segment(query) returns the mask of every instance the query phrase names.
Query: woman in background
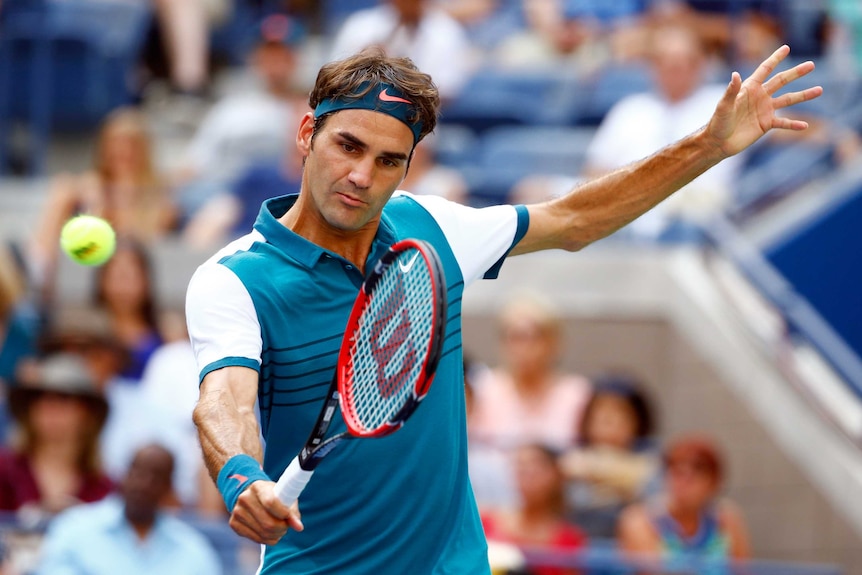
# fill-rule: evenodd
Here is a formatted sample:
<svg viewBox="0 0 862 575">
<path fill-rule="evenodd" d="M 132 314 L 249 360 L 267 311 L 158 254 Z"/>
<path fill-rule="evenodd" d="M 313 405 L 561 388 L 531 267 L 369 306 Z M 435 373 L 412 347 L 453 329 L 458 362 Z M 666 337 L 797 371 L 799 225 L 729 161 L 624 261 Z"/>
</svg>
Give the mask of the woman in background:
<svg viewBox="0 0 862 575">
<path fill-rule="evenodd" d="M 557 454 L 552 448 L 538 444 L 525 444 L 514 452 L 515 481 L 520 500 L 519 504 L 510 508 L 490 510 L 482 514 L 482 523 L 489 541 L 512 544 L 523 549 L 543 549 L 559 551 L 573 551 L 583 548 L 587 542 L 585 535 L 577 526 L 565 519 L 565 481 L 558 465 Z M 570 569 L 538 566 L 530 568 L 530 573 L 537 575 L 569 575 L 578 572 Z"/>
<path fill-rule="evenodd" d="M 719 497 L 724 478 L 724 465 L 718 449 L 710 439 L 691 436 L 676 440 L 666 448 L 664 456 L 665 480 L 664 493 L 642 504 L 635 504 L 624 510 L 619 523 L 619 544 L 624 551 L 641 555 L 654 555 L 666 560 L 693 558 L 719 561 L 731 559 L 749 558 L 750 550 L 747 532 L 741 513 L 731 501 Z"/>
<path fill-rule="evenodd" d="M 504 449 L 510 449 L 525 443 L 541 443 L 559 450 L 567 449 L 576 439 L 582 413 L 590 394 L 590 382 L 584 377 L 561 369 L 563 328 L 559 312 L 553 304 L 539 294 L 525 293 L 514 297 L 504 305 L 499 314 L 500 354 L 502 365 L 479 373 L 475 378 L 475 411 L 471 417 L 471 438 Z"/>
<path fill-rule="evenodd" d="M 144 245 L 133 240 L 121 239 L 112 258 L 98 269 L 95 286 L 94 304 L 107 313 L 116 340 L 126 349 L 129 360 L 119 376 L 138 382 L 141 378 L 150 356 L 163 342 L 160 332 L 154 293 L 150 259 Z"/>
<path fill-rule="evenodd" d="M 0 452 L 0 510 L 16 511 L 26 507 L 50 516 L 76 503 L 98 501 L 112 491 L 114 485 L 102 471 L 98 437 L 107 417 L 108 405 L 82 358 L 73 354 L 54 354 L 39 362 L 22 362 L 18 383 L 10 390 L 9 405 L 18 427 L 12 449 Z"/>
<path fill-rule="evenodd" d="M 568 482 L 567 493 L 571 509 L 570 518 L 585 530 L 590 537 L 611 538 L 615 535 L 617 520 L 623 508 L 645 494 L 660 468 L 660 455 L 652 449 L 653 413 L 640 382 L 633 377 L 623 374 L 607 374 L 593 379 L 593 392 L 581 420 L 578 445 L 561 457 L 561 467 Z"/>
<path fill-rule="evenodd" d="M 54 179 L 43 215 L 34 238 L 30 255 L 34 280 L 45 289 L 47 297 L 51 297 L 58 254 L 60 232 L 65 222 L 76 214 L 88 214 L 103 217 L 111 223 L 118 235 L 148 242 L 163 236 L 175 227 L 176 211 L 168 192 L 156 170 L 153 156 L 152 143 L 143 114 L 132 108 L 120 108 L 111 113 L 104 122 L 98 136 L 92 170 L 77 175 L 63 174 Z"/>
</svg>

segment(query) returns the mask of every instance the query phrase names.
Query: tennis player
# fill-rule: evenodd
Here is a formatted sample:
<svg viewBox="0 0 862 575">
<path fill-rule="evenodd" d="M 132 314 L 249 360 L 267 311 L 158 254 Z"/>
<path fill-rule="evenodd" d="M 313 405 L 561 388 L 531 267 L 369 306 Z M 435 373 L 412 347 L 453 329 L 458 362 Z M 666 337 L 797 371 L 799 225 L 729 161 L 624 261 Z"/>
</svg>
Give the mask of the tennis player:
<svg viewBox="0 0 862 575">
<path fill-rule="evenodd" d="M 648 158 L 578 187 L 565 197 L 537 205 L 470 208 L 437 197 L 417 196 L 398 190 L 416 144 L 435 127 L 440 99 L 433 82 L 407 59 L 388 58 L 375 49 L 323 66 L 308 100 L 313 111 L 302 119 L 295 141 L 305 161 L 300 194 L 266 200 L 252 231 L 219 251 L 196 271 L 187 291 L 187 319 L 200 370 L 200 399 L 194 414 L 207 465 L 224 498 L 234 531 L 263 545 L 261 574 L 489 574 L 487 549 L 468 478 L 460 316 L 462 292 L 474 279 L 495 277 L 506 256 L 556 248 L 575 251 L 627 224 L 716 163 L 746 148 L 772 129 L 805 130 L 806 123 L 776 115 L 777 110 L 821 95 L 819 86 L 775 97 L 775 91 L 814 69 L 810 62 L 773 75 L 774 69 L 790 51 L 780 47 L 745 82 L 735 73 L 707 126 Z M 298 452 L 312 428 L 333 373 L 343 328 L 365 271 L 394 241 L 410 236 L 432 242 L 443 261 L 448 284 L 449 318 L 442 358 L 430 394 L 403 429 L 385 438 L 347 442 L 320 464 L 297 505 L 285 506 L 275 497 L 273 482 Z M 336 420 L 333 432 L 344 430 L 343 421 Z"/>
</svg>

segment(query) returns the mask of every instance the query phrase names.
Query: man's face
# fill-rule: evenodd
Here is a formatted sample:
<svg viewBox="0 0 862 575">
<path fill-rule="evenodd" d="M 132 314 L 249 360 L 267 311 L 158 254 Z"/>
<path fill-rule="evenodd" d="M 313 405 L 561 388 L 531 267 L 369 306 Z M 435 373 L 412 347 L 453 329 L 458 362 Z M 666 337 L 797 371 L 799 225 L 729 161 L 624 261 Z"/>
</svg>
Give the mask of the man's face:
<svg viewBox="0 0 862 575">
<path fill-rule="evenodd" d="M 126 513 L 131 521 L 145 521 L 152 517 L 156 511 L 161 501 L 171 489 L 171 479 L 173 468 L 173 463 L 170 453 L 158 446 L 149 446 L 141 449 L 133 459 L 121 486 L 126 505 Z"/>
<path fill-rule="evenodd" d="M 377 224 L 383 207 L 406 175 L 407 164 L 413 145 L 413 135 L 410 129 L 400 121 L 386 114 L 368 110 L 349 110 L 339 111 L 330 116 L 312 143 L 313 119 L 309 113 L 302 120 L 297 141 L 300 152 L 306 159 L 303 177 L 303 193 L 309 194 L 313 211 L 309 216 L 319 218 L 319 224 L 335 232 L 355 232 Z"/>
</svg>

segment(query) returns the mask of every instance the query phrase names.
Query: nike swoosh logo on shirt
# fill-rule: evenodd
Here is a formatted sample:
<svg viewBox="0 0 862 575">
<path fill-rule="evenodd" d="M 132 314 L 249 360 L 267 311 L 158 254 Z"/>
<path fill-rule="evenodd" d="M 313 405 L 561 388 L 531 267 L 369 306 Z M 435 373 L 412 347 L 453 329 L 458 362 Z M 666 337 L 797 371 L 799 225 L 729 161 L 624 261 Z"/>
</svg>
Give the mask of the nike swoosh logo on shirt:
<svg viewBox="0 0 862 575">
<path fill-rule="evenodd" d="M 386 88 L 379 93 L 379 100 L 386 102 L 397 102 L 404 103 L 412 105 L 412 102 L 403 98 L 397 96 L 389 95 Z"/>
</svg>

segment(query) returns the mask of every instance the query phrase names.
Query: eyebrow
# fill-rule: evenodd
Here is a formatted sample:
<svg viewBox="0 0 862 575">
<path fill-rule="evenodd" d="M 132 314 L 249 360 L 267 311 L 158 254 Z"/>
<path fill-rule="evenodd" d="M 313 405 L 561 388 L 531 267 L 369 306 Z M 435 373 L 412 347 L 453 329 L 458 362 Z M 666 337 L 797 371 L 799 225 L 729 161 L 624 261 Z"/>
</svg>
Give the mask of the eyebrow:
<svg viewBox="0 0 862 575">
<path fill-rule="evenodd" d="M 355 146 L 364 150 L 368 150 L 368 145 L 350 132 L 342 131 L 344 132 L 336 132 L 338 136 L 354 145 Z M 408 159 L 408 155 L 400 152 L 384 151 L 380 154 L 380 157 L 389 158 L 389 159 L 405 161 Z"/>
</svg>

